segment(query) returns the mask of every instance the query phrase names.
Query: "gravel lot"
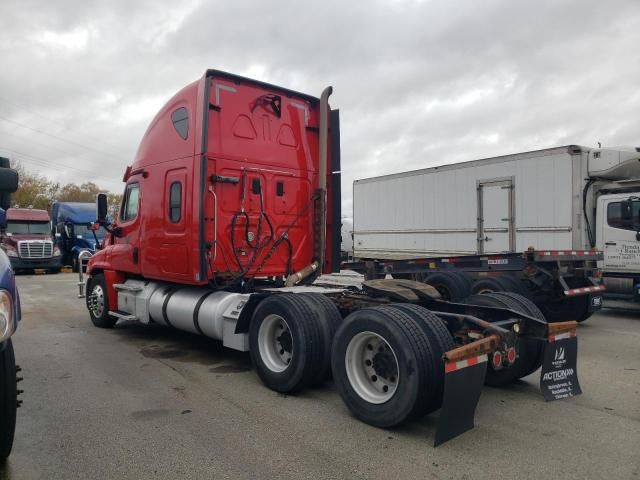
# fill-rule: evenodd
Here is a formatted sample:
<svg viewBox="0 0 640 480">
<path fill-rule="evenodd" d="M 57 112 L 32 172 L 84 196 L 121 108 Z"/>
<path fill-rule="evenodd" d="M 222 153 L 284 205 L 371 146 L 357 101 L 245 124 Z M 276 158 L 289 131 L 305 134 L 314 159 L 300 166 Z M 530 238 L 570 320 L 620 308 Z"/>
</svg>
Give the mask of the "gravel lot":
<svg viewBox="0 0 640 480">
<path fill-rule="evenodd" d="M 432 447 L 436 414 L 397 430 L 382 430 L 365 425 L 352 418 L 331 386 L 288 397 L 264 388 L 250 367 L 249 355 L 223 349 L 217 342 L 163 328 L 124 323 L 109 331 L 92 327 L 82 300 L 77 299 L 75 274 L 18 277 L 24 317 L 14 338 L 16 357 L 24 372 L 24 405 L 19 411 L 14 450 L 0 477 L 15 480 L 21 479 L 230 478 L 422 478 L 460 479 L 535 478 L 608 478 L 640 480 L 640 313 L 606 310 L 579 326 L 579 372 L 584 395 L 566 401 L 545 403 L 537 388 L 539 372 L 506 389 L 484 388 L 476 416 L 476 428 L 436 449 Z"/>
</svg>

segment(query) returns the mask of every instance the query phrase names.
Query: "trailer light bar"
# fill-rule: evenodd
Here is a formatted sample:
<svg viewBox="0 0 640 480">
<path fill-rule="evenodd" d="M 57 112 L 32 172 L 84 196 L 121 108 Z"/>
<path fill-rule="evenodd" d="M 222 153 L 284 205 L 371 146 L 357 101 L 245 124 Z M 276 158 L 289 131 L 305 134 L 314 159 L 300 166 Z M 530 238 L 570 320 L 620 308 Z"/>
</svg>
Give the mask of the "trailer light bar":
<svg viewBox="0 0 640 480">
<path fill-rule="evenodd" d="M 575 331 L 569 331 L 571 332 L 566 332 L 556 335 L 549 335 L 548 340 L 549 343 L 555 342 L 555 341 L 577 337 L 577 332 Z"/>
<path fill-rule="evenodd" d="M 578 288 L 563 291 L 565 296 L 575 296 L 604 291 L 607 289 L 604 285 L 597 285 L 597 286 Z"/>
<path fill-rule="evenodd" d="M 565 251 L 557 250 L 551 251 L 543 251 L 537 253 L 547 256 L 567 256 L 569 255 L 574 256 L 597 255 L 601 253 L 599 251 L 583 250 L 570 250 Z"/>
<path fill-rule="evenodd" d="M 473 366 L 483 362 L 487 362 L 487 356 L 488 355 L 484 354 L 479 356 L 469 358 L 465 360 L 450 362 L 445 362 L 445 373 L 450 373 L 464 368 Z"/>
</svg>

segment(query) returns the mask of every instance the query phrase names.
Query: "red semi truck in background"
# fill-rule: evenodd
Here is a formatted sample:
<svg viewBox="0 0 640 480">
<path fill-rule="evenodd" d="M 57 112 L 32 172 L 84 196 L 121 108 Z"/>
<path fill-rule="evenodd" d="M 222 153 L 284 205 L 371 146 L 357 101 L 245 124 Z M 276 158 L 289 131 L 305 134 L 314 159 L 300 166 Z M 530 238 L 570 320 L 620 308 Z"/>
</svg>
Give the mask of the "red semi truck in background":
<svg viewBox="0 0 640 480">
<path fill-rule="evenodd" d="M 379 427 L 391 427 L 442 408 L 436 433 L 436 445 L 471 428 L 482 384 L 505 385 L 542 367 L 541 386 L 546 399 L 563 398 L 580 393 L 576 369 L 576 321 L 549 324 L 531 301 L 513 293 L 478 294 L 462 302 L 445 301 L 434 287 L 407 279 L 379 279 L 364 282 L 361 288 L 323 288 L 311 285 L 318 275 L 338 271 L 340 259 L 340 148 L 338 111 L 328 107 L 329 86 L 319 98 L 220 71 L 208 70 L 202 78 L 179 91 L 154 118 L 143 138 L 134 161 L 124 174 L 125 191 L 117 222 L 108 223 L 106 196 L 99 195 L 96 228 L 103 226 L 108 232 L 100 249 L 91 258 L 87 266 L 86 303 L 94 325 L 109 329 L 120 319 L 159 324 L 220 340 L 229 348 L 250 352 L 254 367 L 265 386 L 285 394 L 323 383 L 331 371 L 342 400 L 358 419 Z"/>
<path fill-rule="evenodd" d="M 60 271 L 62 264 L 61 250 L 56 246 L 51 234 L 51 226 L 49 214 L 46 210 L 27 208 L 9 208 L 6 212 L 6 226 L 0 234 L 0 245 L 7 255 L 14 271 L 24 270 L 43 269 L 56 273 Z"/>
</svg>

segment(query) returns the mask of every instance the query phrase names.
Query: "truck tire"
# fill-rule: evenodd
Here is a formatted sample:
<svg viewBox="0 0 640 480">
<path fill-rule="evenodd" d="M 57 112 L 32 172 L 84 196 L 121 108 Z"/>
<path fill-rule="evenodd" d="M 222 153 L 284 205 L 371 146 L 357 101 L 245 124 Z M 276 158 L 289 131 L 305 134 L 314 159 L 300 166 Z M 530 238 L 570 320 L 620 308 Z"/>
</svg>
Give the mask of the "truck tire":
<svg viewBox="0 0 640 480">
<path fill-rule="evenodd" d="M 118 319 L 109 315 L 109 305 L 108 292 L 105 279 L 103 274 L 97 274 L 91 278 L 87 286 L 86 303 L 92 323 L 99 328 L 113 328 Z"/>
<path fill-rule="evenodd" d="M 509 367 L 498 370 L 493 369 L 491 360 L 488 362 L 487 373 L 485 379 L 485 384 L 494 387 L 501 387 L 511 383 L 529 374 L 529 371 L 538 359 L 538 346 L 535 342 L 523 338 L 519 338 L 516 343 L 516 348 L 518 356 L 514 364 Z M 491 293 L 474 295 L 463 302 L 472 305 L 485 306 L 489 307 L 510 309 L 522 313 L 528 314 L 519 303 L 514 300 L 503 295 L 501 296 Z"/>
<path fill-rule="evenodd" d="M 17 384 L 15 358 L 11 340 L 12 339 L 8 339 L 3 346 L 3 350 L 0 353 L 0 464 L 4 462 L 9 455 L 12 448 L 16 422 L 17 400 Z"/>
<path fill-rule="evenodd" d="M 471 292 L 473 286 L 473 282 L 472 278 L 465 273 L 461 271 L 453 271 L 449 273 L 451 273 L 457 276 L 465 286 L 466 290 L 469 292 Z"/>
<path fill-rule="evenodd" d="M 509 292 L 497 292 L 492 295 L 499 297 L 504 297 L 509 298 L 518 303 L 522 308 L 521 312 L 546 322 L 546 318 L 539 308 L 529 299 L 520 295 Z M 545 342 L 532 339 L 523 339 L 521 340 L 535 344 L 537 355 L 531 357 L 531 363 L 525 368 L 523 377 L 531 374 L 541 367 L 544 360 Z"/>
<path fill-rule="evenodd" d="M 332 353 L 332 369 L 335 384 L 342 399 L 354 416 L 366 423 L 377 427 L 386 428 L 398 425 L 411 418 L 417 418 L 426 413 L 437 390 L 433 348 L 423 330 L 411 315 L 390 306 L 381 306 L 357 310 L 345 318 L 334 339 Z"/>
<path fill-rule="evenodd" d="M 481 294 L 497 292 L 511 292 L 526 296 L 528 292 L 523 284 L 517 279 L 509 275 L 504 275 L 500 276 L 494 276 L 482 278 L 474 283 L 472 289 L 472 294 Z"/>
<path fill-rule="evenodd" d="M 441 295 L 443 300 L 458 302 L 468 297 L 472 293 L 467 287 L 467 283 L 454 272 L 438 272 L 426 277 L 424 283 L 433 286 Z"/>
<path fill-rule="evenodd" d="M 322 337 L 324 346 L 322 354 L 321 368 L 318 369 L 316 377 L 312 380 L 311 385 L 316 386 L 323 384 L 330 376 L 331 368 L 331 349 L 334 336 L 342 321 L 342 316 L 334 303 L 323 294 L 315 293 L 306 293 L 297 295 L 305 301 L 316 314 L 316 319 L 319 323 L 323 331 Z"/>
<path fill-rule="evenodd" d="M 431 344 L 434 356 L 433 360 L 435 377 L 436 393 L 433 397 L 428 409 L 425 413 L 429 413 L 440 408 L 442 401 L 444 382 L 444 365 L 443 354 L 455 347 L 454 339 L 443 321 L 436 315 L 427 309 L 421 306 L 412 304 L 390 304 L 391 307 L 409 314 L 420 326 Z"/>
<path fill-rule="evenodd" d="M 570 298 L 567 298 L 558 302 L 544 302 L 539 305 L 549 322 L 574 320 L 578 322 L 582 322 L 589 318 L 594 313 L 589 311 L 589 295 Z"/>
<path fill-rule="evenodd" d="M 261 302 L 253 313 L 249 330 L 250 353 L 253 365 L 263 383 L 272 390 L 283 393 L 295 393 L 312 384 L 319 376 L 319 372 L 322 368 L 323 351 L 325 347 L 324 332 L 310 303 L 294 294 L 284 293 L 270 296 Z"/>
</svg>

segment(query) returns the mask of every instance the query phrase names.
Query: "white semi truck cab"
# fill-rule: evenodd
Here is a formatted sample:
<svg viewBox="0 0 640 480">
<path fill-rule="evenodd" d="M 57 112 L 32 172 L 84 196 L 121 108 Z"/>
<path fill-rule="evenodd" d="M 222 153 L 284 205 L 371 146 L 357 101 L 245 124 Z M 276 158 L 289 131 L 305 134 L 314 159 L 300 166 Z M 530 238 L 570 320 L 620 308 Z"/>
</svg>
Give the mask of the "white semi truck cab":
<svg viewBox="0 0 640 480">
<path fill-rule="evenodd" d="M 640 156 L 639 149 L 627 150 L 594 150 L 589 161 L 589 177 L 585 190 L 586 205 L 592 204 L 592 208 L 587 207 L 586 213 L 594 219 L 591 223 L 594 229 L 590 234 L 588 229 L 587 234 L 592 245 L 603 252 L 603 259 L 599 265 L 602 270 L 603 281 L 607 288 L 607 297 L 625 300 L 640 301 Z"/>
</svg>

